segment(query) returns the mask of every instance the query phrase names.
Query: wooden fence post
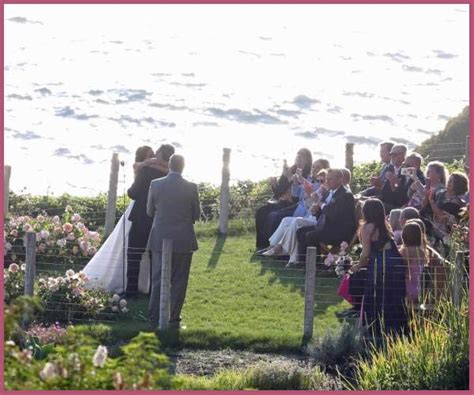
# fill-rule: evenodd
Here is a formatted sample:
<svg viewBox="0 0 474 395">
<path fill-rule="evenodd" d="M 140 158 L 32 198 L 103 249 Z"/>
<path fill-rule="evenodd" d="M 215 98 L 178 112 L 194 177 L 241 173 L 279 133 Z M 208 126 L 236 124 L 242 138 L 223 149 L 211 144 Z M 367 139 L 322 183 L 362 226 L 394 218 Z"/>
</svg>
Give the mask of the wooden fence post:
<svg viewBox="0 0 474 395">
<path fill-rule="evenodd" d="M 461 295 L 462 285 L 463 269 L 464 253 L 461 251 L 457 251 L 455 259 L 454 272 L 452 288 L 452 295 L 453 303 L 456 309 L 459 309 L 461 305 Z"/>
<path fill-rule="evenodd" d="M 223 150 L 223 160 L 222 179 L 220 195 L 220 204 L 219 227 L 219 232 L 222 234 L 227 234 L 228 229 L 229 207 L 229 183 L 230 175 L 229 166 L 231 149 L 225 148 Z"/>
<path fill-rule="evenodd" d="M 9 189 L 11 173 L 11 166 L 5 164 L 4 169 L 4 219 L 7 218 L 8 213 L 9 201 Z"/>
<path fill-rule="evenodd" d="M 345 160 L 345 167 L 350 170 L 351 174 L 353 171 L 353 166 L 354 160 L 353 162 L 354 150 L 354 143 L 346 143 Z"/>
<path fill-rule="evenodd" d="M 163 239 L 162 256 L 161 278 L 160 295 L 159 320 L 159 330 L 165 330 L 169 327 L 170 311 L 170 302 L 171 280 L 172 258 L 172 251 L 173 239 Z"/>
<path fill-rule="evenodd" d="M 24 244 L 26 248 L 26 258 L 25 262 L 26 266 L 25 275 L 25 282 L 24 295 L 29 296 L 34 296 L 34 283 L 36 267 L 36 232 L 27 232 L 25 235 Z"/>
<path fill-rule="evenodd" d="M 105 238 L 107 238 L 113 230 L 115 225 L 116 204 L 117 200 L 117 192 L 119 165 L 118 153 L 113 153 L 111 163 L 111 167 L 109 183 L 109 188 L 107 198 L 107 204 L 105 224 Z"/>
<path fill-rule="evenodd" d="M 304 320 L 304 325 L 303 344 L 307 344 L 311 339 L 313 335 L 314 307 L 315 295 L 314 296 L 315 288 L 316 266 L 316 262 L 317 252 L 316 247 L 308 247 L 306 257 L 305 289 L 305 297 Z"/>
</svg>

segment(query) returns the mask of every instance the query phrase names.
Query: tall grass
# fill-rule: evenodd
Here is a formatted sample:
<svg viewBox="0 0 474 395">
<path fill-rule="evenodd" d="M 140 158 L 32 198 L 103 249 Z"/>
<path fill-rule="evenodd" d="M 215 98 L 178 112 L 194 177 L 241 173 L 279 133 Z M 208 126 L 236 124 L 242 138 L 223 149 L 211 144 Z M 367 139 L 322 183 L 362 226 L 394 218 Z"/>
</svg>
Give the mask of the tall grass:
<svg viewBox="0 0 474 395">
<path fill-rule="evenodd" d="M 338 382 L 333 379 L 317 366 L 312 368 L 303 368 L 289 362 L 275 362 L 271 363 L 261 363 L 243 370 L 224 370 L 209 378 L 200 377 L 185 375 L 176 378 L 177 389 L 210 390 L 245 390 L 249 389 L 268 390 L 329 390 L 340 389 Z"/>
<path fill-rule="evenodd" d="M 440 301 L 432 317 L 417 317 L 412 322 L 411 335 L 407 337 L 387 337 L 384 346 L 378 350 L 374 347 L 370 352 L 367 359 L 359 361 L 355 377 L 358 384 L 345 384 L 349 389 L 374 390 L 457 390 L 469 388 L 469 311 L 467 294 L 465 293 L 459 310 L 456 309 L 450 301 Z"/>
</svg>

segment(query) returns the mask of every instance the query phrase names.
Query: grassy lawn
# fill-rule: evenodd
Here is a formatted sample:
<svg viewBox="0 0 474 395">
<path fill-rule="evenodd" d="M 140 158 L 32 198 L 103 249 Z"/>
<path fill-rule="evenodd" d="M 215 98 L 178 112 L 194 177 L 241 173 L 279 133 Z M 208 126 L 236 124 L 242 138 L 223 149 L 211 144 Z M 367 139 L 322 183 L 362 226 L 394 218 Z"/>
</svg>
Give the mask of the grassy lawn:
<svg viewBox="0 0 474 395">
<path fill-rule="evenodd" d="M 254 234 L 246 232 L 239 235 L 224 237 L 210 234 L 199 238 L 200 250 L 194 254 L 186 301 L 182 312 L 183 322 L 187 329 L 181 331 L 179 346 L 193 348 L 221 348 L 226 347 L 259 351 L 272 351 L 295 350 L 300 349 L 303 331 L 304 295 L 304 269 L 285 269 L 285 263 L 268 258 L 254 257 Z M 335 294 L 339 281 L 334 274 L 317 273 L 315 304 L 314 335 L 320 336 L 340 326 L 341 322 L 335 316 L 333 312 L 347 308 L 348 304 Z M 140 299 L 130 301 L 129 305 L 133 319 L 126 317 L 112 324 L 114 333 L 119 338 L 128 338 L 147 328 L 146 320 L 148 297 L 144 296 Z"/>
</svg>

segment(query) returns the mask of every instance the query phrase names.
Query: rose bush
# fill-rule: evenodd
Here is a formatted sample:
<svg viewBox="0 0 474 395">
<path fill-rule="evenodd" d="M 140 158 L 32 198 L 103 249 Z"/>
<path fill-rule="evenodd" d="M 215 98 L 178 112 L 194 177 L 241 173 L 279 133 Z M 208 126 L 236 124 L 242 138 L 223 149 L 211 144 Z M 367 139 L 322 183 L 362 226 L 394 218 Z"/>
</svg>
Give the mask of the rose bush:
<svg viewBox="0 0 474 395">
<path fill-rule="evenodd" d="M 39 278 L 38 283 L 38 290 L 37 294 L 45 307 L 42 318 L 43 321 L 48 322 L 62 321 L 67 322 L 75 320 L 82 320 L 91 318 L 98 319 L 111 319 L 118 313 L 127 313 L 128 311 L 125 306 L 127 302 L 116 295 L 112 296 L 108 292 L 97 289 L 91 289 L 87 288 L 88 277 L 82 272 L 75 273 L 72 269 L 66 271 L 65 276 L 43 278 Z M 118 300 L 113 299 L 115 296 L 119 297 Z"/>
<path fill-rule="evenodd" d="M 90 230 L 83 221 L 80 214 L 74 212 L 68 205 L 62 216 L 48 216 L 45 212 L 34 217 L 26 215 L 15 215 L 5 222 L 4 235 L 4 241 L 5 249 L 4 253 L 6 265 L 12 262 L 24 262 L 25 251 L 23 240 L 26 232 L 34 231 L 36 235 L 36 251 L 38 264 L 83 264 L 95 254 L 102 242 L 101 234 L 97 231 Z"/>
</svg>

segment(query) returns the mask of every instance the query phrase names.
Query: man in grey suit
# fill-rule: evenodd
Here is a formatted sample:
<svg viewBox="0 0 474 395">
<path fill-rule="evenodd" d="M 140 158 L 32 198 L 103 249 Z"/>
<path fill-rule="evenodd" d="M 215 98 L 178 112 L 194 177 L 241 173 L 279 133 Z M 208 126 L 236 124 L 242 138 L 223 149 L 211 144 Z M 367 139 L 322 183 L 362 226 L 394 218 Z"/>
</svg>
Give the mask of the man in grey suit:
<svg viewBox="0 0 474 395">
<path fill-rule="evenodd" d="M 181 176 L 184 166 L 184 156 L 174 154 L 169 159 L 169 174 L 165 177 L 153 180 L 150 185 L 147 204 L 147 214 L 154 218 L 149 241 L 150 248 L 152 252 L 152 276 L 151 293 L 149 307 L 149 316 L 151 325 L 156 326 L 159 321 L 159 312 L 161 277 L 162 249 L 163 239 L 169 239 L 173 240 L 172 247 L 171 292 L 169 328 L 179 329 L 181 309 L 184 303 L 193 253 L 198 247 L 193 225 L 200 215 L 200 203 L 196 184 L 187 181 Z"/>
</svg>

